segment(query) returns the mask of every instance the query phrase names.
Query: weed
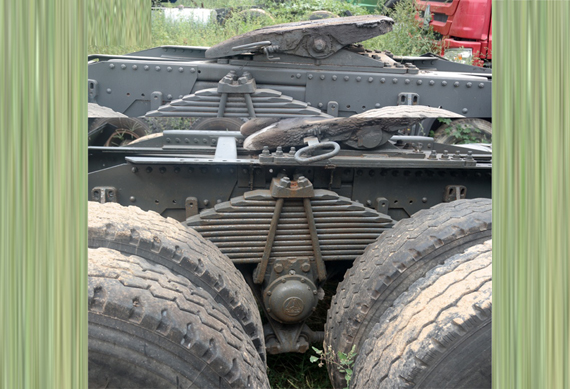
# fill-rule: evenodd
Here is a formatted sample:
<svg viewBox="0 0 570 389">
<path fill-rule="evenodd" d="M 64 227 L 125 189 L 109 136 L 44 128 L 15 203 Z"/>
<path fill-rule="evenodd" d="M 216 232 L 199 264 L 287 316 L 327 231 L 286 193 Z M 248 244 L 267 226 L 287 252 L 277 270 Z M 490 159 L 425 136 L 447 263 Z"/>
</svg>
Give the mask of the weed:
<svg viewBox="0 0 570 389">
<path fill-rule="evenodd" d="M 356 346 L 354 345 L 348 354 L 339 351 L 336 356 L 330 345 L 327 350 L 321 350 L 315 347 L 312 347 L 313 351 L 319 356 L 310 356 L 310 362 L 314 363 L 318 362 L 318 366 L 321 367 L 326 363 L 327 363 L 335 368 L 340 372 L 345 374 L 344 378 L 345 378 L 347 385 L 347 389 L 350 385 L 350 381 L 352 376 L 353 370 L 352 370 L 357 353 L 355 352 Z"/>
<path fill-rule="evenodd" d="M 356 5 L 336 0 L 292 0 L 281 3 L 277 3 L 276 1 L 265 0 L 263 3 L 265 8 L 273 15 L 281 19 L 286 18 L 301 20 L 299 19 L 306 19 L 311 12 L 323 10 L 331 12 L 339 16 L 352 15 L 362 15 L 367 13 L 365 9 Z"/>
<path fill-rule="evenodd" d="M 391 52 L 395 55 L 406 55 L 411 56 L 424 54 L 428 52 L 440 53 L 440 44 L 431 26 L 425 25 L 416 19 L 417 10 L 415 0 L 402 0 L 397 3 L 393 9 L 384 10 L 386 15 L 392 18 L 395 22 L 392 32 L 374 38 L 362 43 L 366 48 L 376 50 L 387 50 Z"/>
<path fill-rule="evenodd" d="M 482 131 L 474 126 L 469 126 L 461 123 L 457 123 L 452 120 L 448 118 L 439 118 L 438 120 L 445 126 L 446 126 L 443 132 L 446 137 L 450 136 L 455 138 L 453 144 L 485 143 L 491 142 L 486 136 L 481 136 Z M 433 136 L 436 134 L 432 132 L 429 136 Z"/>
<path fill-rule="evenodd" d="M 289 354 L 268 355 L 268 378 L 273 389 L 306 389 L 327 389 L 332 388 L 326 369 L 321 369 L 310 362 L 310 357 L 309 353 L 302 354 L 296 353 L 287 353 Z"/>
</svg>

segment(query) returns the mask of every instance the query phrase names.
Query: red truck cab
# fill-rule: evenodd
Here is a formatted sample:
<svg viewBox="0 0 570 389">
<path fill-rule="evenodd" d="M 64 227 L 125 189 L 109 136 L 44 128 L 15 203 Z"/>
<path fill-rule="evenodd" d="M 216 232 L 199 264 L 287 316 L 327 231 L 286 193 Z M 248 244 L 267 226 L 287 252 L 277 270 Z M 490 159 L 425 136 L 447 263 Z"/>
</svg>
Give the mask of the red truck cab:
<svg viewBox="0 0 570 389">
<path fill-rule="evenodd" d="M 462 62 L 471 62 L 478 66 L 490 65 L 492 58 L 492 25 L 491 21 L 492 15 L 491 10 L 492 0 L 416 0 L 422 19 L 429 12 L 429 22 L 435 32 L 442 35 L 442 54 L 448 58 L 458 60 Z"/>
</svg>

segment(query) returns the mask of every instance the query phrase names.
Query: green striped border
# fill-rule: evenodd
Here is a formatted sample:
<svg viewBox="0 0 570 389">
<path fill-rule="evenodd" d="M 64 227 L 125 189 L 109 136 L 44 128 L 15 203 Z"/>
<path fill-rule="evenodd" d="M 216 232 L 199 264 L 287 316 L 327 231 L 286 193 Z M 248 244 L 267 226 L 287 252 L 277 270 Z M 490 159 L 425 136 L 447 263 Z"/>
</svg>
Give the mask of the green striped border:
<svg viewBox="0 0 570 389">
<path fill-rule="evenodd" d="M 122 45 L 125 25 L 130 33 L 143 31 L 130 38 L 135 40 L 150 36 L 150 0 L 112 0 L 31 0 L 27 1 L 3 1 L 0 7 L 0 20 L 2 64 L 0 68 L 0 371 L 0 389 L 37 388 L 74 389 L 87 387 L 87 157 L 86 149 L 87 103 L 87 15 L 101 14 L 96 9 L 106 10 L 105 19 L 95 18 L 100 24 L 96 29 L 109 33 L 108 44 Z M 106 24 L 117 20 L 108 15 L 111 5 L 124 23 Z"/>
<path fill-rule="evenodd" d="M 493 2 L 494 62 L 493 125 L 494 129 L 493 194 L 494 223 L 493 342 L 493 380 L 495 388 L 569 388 L 568 332 L 569 326 L 569 247 L 570 237 L 567 225 L 570 216 L 568 202 L 570 198 L 570 80 L 568 72 L 570 64 L 570 30 L 568 26 L 570 2 L 566 1 L 497 1 Z"/>
<path fill-rule="evenodd" d="M 1 220 L 0 251 L 0 388 L 86 388 L 87 367 L 86 354 L 86 173 L 85 131 L 86 115 L 86 9 L 93 3 L 58 0 L 35 0 L 28 2 L 5 1 L 0 7 L 0 51 L 3 55 L 0 94 L 0 214 Z M 570 110 L 568 64 L 570 3 L 566 1 L 495 1 L 494 6 L 494 164 L 494 308 L 493 379 L 495 388 L 569 388 L 568 330 L 569 324 L 569 236 L 566 222 L 569 218 Z"/>
</svg>

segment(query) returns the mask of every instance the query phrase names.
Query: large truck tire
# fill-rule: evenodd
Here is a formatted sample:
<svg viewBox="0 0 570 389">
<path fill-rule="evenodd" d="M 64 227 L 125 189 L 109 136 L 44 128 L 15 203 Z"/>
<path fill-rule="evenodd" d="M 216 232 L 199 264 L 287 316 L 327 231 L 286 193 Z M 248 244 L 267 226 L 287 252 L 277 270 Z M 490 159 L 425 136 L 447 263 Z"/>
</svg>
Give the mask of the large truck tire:
<svg viewBox="0 0 570 389">
<path fill-rule="evenodd" d="M 253 344 L 239 323 L 205 291 L 193 285 L 183 277 L 172 273 L 169 269 L 133 255 L 124 255 L 114 249 L 89 249 L 88 270 L 88 336 L 89 388 L 269 388 L 265 366 Z"/>
<path fill-rule="evenodd" d="M 492 268 L 491 241 L 489 240 L 449 259 L 443 264 L 436 267 L 414 283 L 407 292 L 398 297 L 393 306 L 386 311 L 370 334 L 356 360 L 350 388 L 446 388 L 491 388 Z"/>
<path fill-rule="evenodd" d="M 241 274 L 229 259 L 215 246 L 193 230 L 170 218 L 165 218 L 153 211 L 146 212 L 135 206 L 124 207 L 116 203 L 104 203 L 89 202 L 88 211 L 88 244 L 89 248 L 107 247 L 125 254 L 137 255 L 151 262 L 165 266 L 174 273 L 185 277 L 194 285 L 202 288 L 213 297 L 215 301 L 225 307 L 242 326 L 247 334 L 252 340 L 262 360 L 266 362 L 266 355 L 263 329 L 257 304 L 249 287 Z"/>
<path fill-rule="evenodd" d="M 491 199 L 466 199 L 440 204 L 426 210 L 419 211 L 410 218 L 401 220 L 391 229 L 383 233 L 374 243 L 370 244 L 346 274 L 344 280 L 338 285 L 336 294 L 332 299 L 325 327 L 325 344 L 326 350 L 330 346 L 334 353 L 342 352 L 347 353 L 355 346 L 357 354 L 371 330 L 394 301 L 417 280 L 425 275 L 429 270 L 442 263 L 450 257 L 486 240 L 490 239 L 492 223 L 491 212 Z M 347 385 L 342 374 L 329 363 L 329 375 L 335 388 L 343 388 Z"/>
</svg>

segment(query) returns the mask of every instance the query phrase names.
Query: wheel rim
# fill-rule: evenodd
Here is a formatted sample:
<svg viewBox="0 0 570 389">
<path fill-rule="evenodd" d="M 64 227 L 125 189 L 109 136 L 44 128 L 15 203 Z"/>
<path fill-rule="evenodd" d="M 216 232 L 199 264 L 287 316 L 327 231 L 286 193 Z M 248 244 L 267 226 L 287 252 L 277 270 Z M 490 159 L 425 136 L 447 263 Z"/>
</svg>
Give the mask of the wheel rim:
<svg viewBox="0 0 570 389">
<path fill-rule="evenodd" d="M 140 134 L 140 131 L 133 131 L 125 129 L 116 129 L 111 135 L 104 144 L 105 147 L 118 147 L 128 145 L 128 144 L 144 135 Z"/>
</svg>

